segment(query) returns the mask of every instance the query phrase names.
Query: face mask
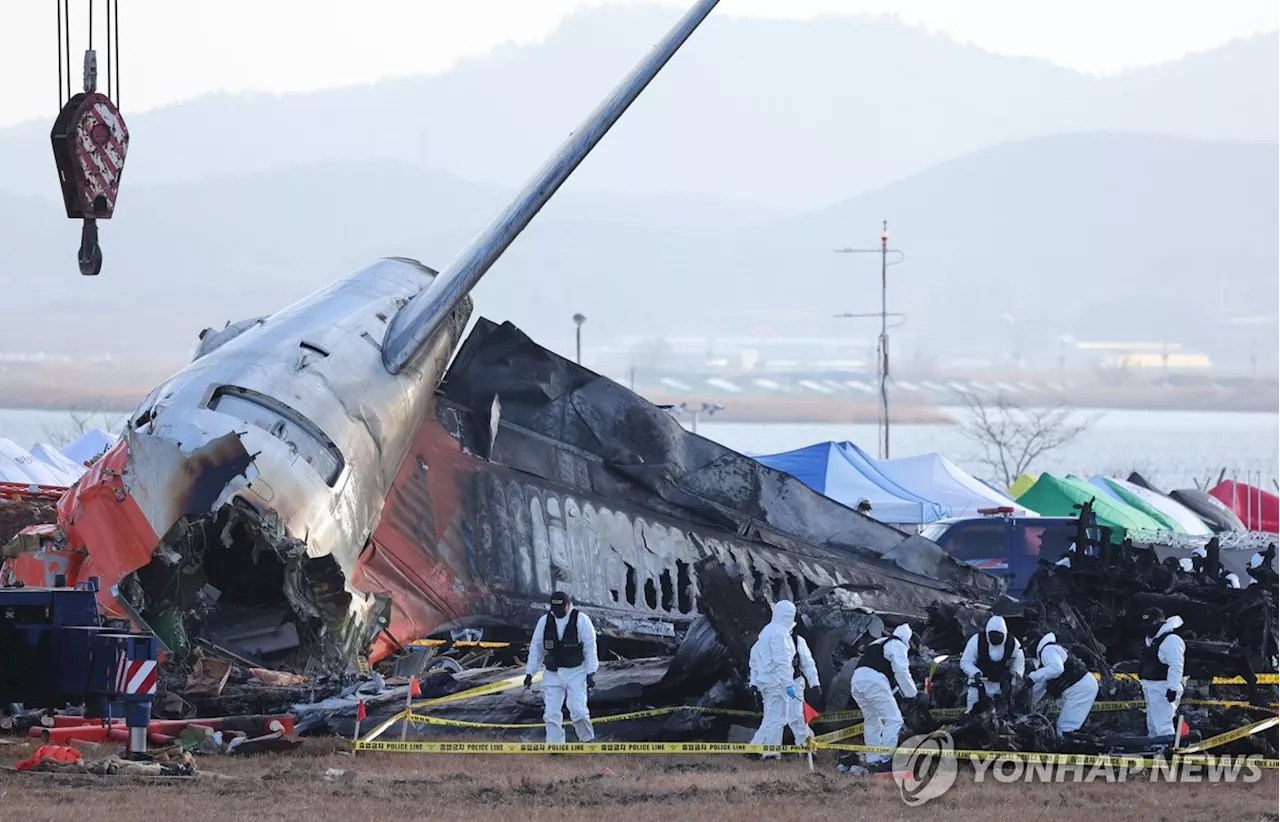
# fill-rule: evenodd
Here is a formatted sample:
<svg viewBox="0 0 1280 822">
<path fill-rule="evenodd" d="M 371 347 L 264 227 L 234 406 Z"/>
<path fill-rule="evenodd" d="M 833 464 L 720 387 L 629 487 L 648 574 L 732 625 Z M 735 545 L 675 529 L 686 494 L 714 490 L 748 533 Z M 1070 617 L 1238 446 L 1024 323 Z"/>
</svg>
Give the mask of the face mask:
<svg viewBox="0 0 1280 822">
<path fill-rule="evenodd" d="M 990 645 L 996 646 L 1001 645 L 1005 642 L 1005 635 L 997 631 L 992 632 L 988 632 L 988 638 Z"/>
<path fill-rule="evenodd" d="M 557 618 L 564 618 L 568 612 L 568 603 L 554 603 L 550 605 L 550 610 L 553 616 Z"/>
<path fill-rule="evenodd" d="M 1148 625 L 1147 636 L 1151 638 L 1155 638 L 1159 632 L 1162 626 L 1161 623 L 1156 622 Z"/>
</svg>

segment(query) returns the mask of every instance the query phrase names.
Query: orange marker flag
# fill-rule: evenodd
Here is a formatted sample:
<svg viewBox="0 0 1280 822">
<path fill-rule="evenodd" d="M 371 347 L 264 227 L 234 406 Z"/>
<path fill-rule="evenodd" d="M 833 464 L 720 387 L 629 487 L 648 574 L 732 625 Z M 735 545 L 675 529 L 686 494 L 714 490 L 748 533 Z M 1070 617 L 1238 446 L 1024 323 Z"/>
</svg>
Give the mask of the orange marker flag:
<svg viewBox="0 0 1280 822">
<path fill-rule="evenodd" d="M 356 713 L 356 718 L 357 722 L 361 722 L 367 718 L 366 706 L 364 700 L 359 700 Z"/>
<path fill-rule="evenodd" d="M 410 678 L 410 697 L 420 697 L 422 693 L 419 682 L 416 676 Z"/>
<path fill-rule="evenodd" d="M 820 712 L 813 708 L 805 701 L 803 704 L 803 716 L 805 724 L 808 724 L 821 715 Z"/>
</svg>

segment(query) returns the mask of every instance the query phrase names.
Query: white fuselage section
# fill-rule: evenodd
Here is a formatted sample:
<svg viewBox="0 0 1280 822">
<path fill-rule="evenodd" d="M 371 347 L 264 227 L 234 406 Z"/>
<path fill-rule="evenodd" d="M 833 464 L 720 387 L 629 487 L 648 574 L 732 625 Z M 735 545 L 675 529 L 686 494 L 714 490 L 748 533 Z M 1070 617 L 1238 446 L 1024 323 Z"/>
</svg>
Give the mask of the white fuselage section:
<svg viewBox="0 0 1280 822">
<path fill-rule="evenodd" d="M 345 575 L 354 611 L 360 611 L 367 596 L 351 588 L 350 578 L 359 554 L 377 523 L 384 500 L 416 430 L 431 408 L 433 393 L 466 322 L 470 303 L 460 309 L 458 320 L 423 349 L 409 367 L 393 375 L 383 366 L 381 348 L 388 322 L 405 303 L 431 283 L 435 273 L 413 261 L 384 258 L 273 315 L 204 334 L 195 360 L 151 393 L 130 420 L 134 439 L 165 438 L 188 453 L 229 432 L 236 432 L 254 462 L 246 480 L 224 494 L 223 503 L 234 495 L 260 512 L 275 510 L 290 537 L 305 542 L 310 557 L 332 555 Z M 134 465 L 135 475 L 158 479 L 142 465 Z M 152 523 L 162 536 L 174 523 Z M 151 450 L 134 448 L 135 462 Z"/>
</svg>

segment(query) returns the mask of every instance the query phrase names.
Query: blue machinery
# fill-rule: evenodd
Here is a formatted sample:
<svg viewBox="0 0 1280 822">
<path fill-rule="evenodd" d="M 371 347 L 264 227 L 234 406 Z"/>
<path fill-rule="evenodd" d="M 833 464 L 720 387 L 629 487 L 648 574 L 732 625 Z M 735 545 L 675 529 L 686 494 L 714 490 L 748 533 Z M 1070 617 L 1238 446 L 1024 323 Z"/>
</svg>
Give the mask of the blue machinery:
<svg viewBox="0 0 1280 822">
<path fill-rule="evenodd" d="M 123 716 L 129 732 L 129 754 L 145 754 L 152 703 L 158 686 L 158 640 L 155 636 L 131 633 L 103 625 L 96 605 L 97 579 L 73 588 L 62 587 L 42 588 L 26 587 L 0 588 L 0 708 L 19 703 L 27 708 L 58 709 L 70 704 L 84 704 L 85 716 L 106 721 Z"/>
</svg>

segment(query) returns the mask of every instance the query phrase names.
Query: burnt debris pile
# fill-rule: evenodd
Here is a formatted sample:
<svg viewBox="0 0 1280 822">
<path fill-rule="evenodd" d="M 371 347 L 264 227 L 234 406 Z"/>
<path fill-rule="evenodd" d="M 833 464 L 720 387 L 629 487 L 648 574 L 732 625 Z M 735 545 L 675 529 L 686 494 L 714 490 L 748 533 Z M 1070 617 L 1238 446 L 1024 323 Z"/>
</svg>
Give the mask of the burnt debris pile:
<svg viewBox="0 0 1280 822">
<path fill-rule="evenodd" d="M 1276 551 L 1274 544 L 1263 552 L 1221 551 L 1215 539 L 1188 558 L 1161 557 L 1157 547 L 1112 542 L 1104 535 L 1095 538 L 1082 524 L 1076 544 L 1067 557 L 1054 563 L 1043 561 L 1028 585 L 1022 621 L 1054 634 L 1098 672 L 1134 672 L 1145 641 L 1139 616 L 1151 606 L 1182 618 L 1187 649 L 1187 675 L 1193 678 L 1239 675 L 1252 686 L 1256 672 L 1277 670 L 1277 581 L 1273 569 Z M 1082 523 L 1089 513 L 1086 505 Z"/>
</svg>

